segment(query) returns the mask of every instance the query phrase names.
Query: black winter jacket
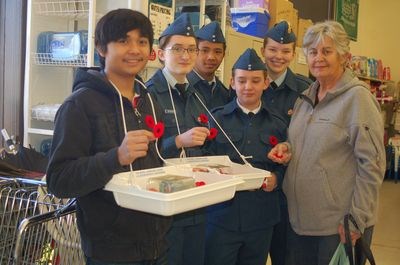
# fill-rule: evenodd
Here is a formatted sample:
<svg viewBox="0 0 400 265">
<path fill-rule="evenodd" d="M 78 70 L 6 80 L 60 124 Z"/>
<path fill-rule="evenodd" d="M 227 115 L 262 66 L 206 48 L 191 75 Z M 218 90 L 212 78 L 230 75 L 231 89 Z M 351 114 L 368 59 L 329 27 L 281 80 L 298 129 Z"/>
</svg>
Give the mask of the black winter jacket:
<svg viewBox="0 0 400 265">
<path fill-rule="evenodd" d="M 129 262 L 155 259 L 167 249 L 164 237 L 170 226 L 170 218 L 122 208 L 117 205 L 111 192 L 102 189 L 114 174 L 129 170 L 129 167 L 120 166 L 117 156 L 117 149 L 124 137 L 124 133 L 119 96 L 113 87 L 101 72 L 90 69 L 78 69 L 74 83 L 74 91 L 65 101 L 60 108 L 56 116 L 55 127 L 50 160 L 47 172 L 47 183 L 51 192 L 60 197 L 77 197 L 77 212 L 78 226 L 82 240 L 82 247 L 86 256 L 106 262 Z M 135 89 L 141 96 L 138 102 L 138 109 L 141 114 L 141 119 L 135 115 L 129 99 L 122 98 L 126 120 L 127 130 L 148 129 L 143 122 L 145 116 L 152 113 L 146 91 L 136 82 Z M 154 144 L 151 144 L 147 157 L 136 159 L 132 165 L 134 170 L 158 167 L 162 165 L 156 153 Z"/>
</svg>

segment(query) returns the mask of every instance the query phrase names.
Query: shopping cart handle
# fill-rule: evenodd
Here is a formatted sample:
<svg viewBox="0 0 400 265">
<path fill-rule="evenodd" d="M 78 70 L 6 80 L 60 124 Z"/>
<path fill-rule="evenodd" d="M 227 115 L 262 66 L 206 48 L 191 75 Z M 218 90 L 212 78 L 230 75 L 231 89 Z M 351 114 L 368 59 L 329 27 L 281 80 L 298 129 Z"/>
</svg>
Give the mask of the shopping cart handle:
<svg viewBox="0 0 400 265">
<path fill-rule="evenodd" d="M 73 198 L 69 200 L 68 203 L 61 208 L 56 210 L 54 214 L 58 219 L 61 216 L 68 214 L 76 210 L 76 198 Z"/>
</svg>

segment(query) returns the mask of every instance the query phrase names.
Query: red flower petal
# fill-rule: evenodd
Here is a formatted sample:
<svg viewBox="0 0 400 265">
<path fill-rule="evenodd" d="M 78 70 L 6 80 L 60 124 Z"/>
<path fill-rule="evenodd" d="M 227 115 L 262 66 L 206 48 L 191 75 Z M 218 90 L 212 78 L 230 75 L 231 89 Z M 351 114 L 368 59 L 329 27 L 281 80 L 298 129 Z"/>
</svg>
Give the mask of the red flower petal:
<svg viewBox="0 0 400 265">
<path fill-rule="evenodd" d="M 154 118 L 150 115 L 146 115 L 145 120 L 146 125 L 151 129 L 153 129 L 155 125 L 155 123 Z"/>
<path fill-rule="evenodd" d="M 201 123 L 207 124 L 208 123 L 208 119 L 207 115 L 203 114 L 200 114 L 198 118 L 198 121 Z"/>
<path fill-rule="evenodd" d="M 163 122 L 159 122 L 156 124 L 155 125 L 153 129 L 153 132 L 156 138 L 159 138 L 163 136 L 165 127 Z"/>
<path fill-rule="evenodd" d="M 196 181 L 195 184 L 196 187 L 200 186 L 204 186 L 206 183 L 203 181 Z"/>
<path fill-rule="evenodd" d="M 268 185 L 264 182 L 261 187 L 263 189 L 265 189 L 267 186 Z"/>
<path fill-rule="evenodd" d="M 209 137 L 208 135 L 207 139 L 211 140 L 215 138 L 217 136 L 218 132 L 219 131 L 215 128 L 210 128 L 209 132 L 210 131 Z"/>
<path fill-rule="evenodd" d="M 278 143 L 278 139 L 274 136 L 270 136 L 269 139 L 269 143 L 273 146 L 277 145 Z"/>
</svg>

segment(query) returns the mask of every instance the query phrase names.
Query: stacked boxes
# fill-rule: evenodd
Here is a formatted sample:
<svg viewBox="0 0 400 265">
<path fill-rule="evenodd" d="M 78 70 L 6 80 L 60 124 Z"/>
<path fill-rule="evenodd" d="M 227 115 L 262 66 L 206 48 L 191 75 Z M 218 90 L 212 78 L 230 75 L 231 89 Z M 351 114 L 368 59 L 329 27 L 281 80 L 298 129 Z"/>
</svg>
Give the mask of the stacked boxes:
<svg viewBox="0 0 400 265">
<path fill-rule="evenodd" d="M 308 19 L 304 19 L 300 18 L 298 24 L 297 41 L 297 46 L 302 46 L 304 36 L 308 28 L 309 27 L 313 25 L 313 24 L 312 20 Z"/>
</svg>

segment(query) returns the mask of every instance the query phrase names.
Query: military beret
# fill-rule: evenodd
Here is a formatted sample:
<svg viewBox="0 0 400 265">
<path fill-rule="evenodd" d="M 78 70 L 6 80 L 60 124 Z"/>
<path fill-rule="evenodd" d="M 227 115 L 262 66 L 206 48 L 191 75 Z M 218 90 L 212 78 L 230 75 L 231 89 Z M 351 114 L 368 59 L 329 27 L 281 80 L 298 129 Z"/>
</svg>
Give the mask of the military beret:
<svg viewBox="0 0 400 265">
<path fill-rule="evenodd" d="M 215 21 L 213 21 L 199 29 L 195 32 L 195 36 L 199 39 L 204 40 L 211 42 L 218 43 L 224 43 L 226 42 L 224 36 L 220 27 L 219 23 Z"/>
<path fill-rule="evenodd" d="M 263 62 L 257 54 L 255 50 L 251 48 L 248 48 L 238 59 L 233 66 L 232 69 L 239 69 L 251 71 L 260 70 L 267 70 Z"/>
<path fill-rule="evenodd" d="M 265 37 L 271 38 L 272 39 L 277 42 L 284 44 L 292 43 L 296 42 L 296 37 L 292 30 L 292 29 L 287 21 L 281 21 L 273 26 L 272 28 L 268 30 Z"/>
<path fill-rule="evenodd" d="M 159 38 L 159 41 L 163 36 L 176 35 L 191 36 L 195 37 L 192 24 L 191 23 L 190 18 L 188 13 L 183 13 L 175 19 L 161 34 Z"/>
</svg>

